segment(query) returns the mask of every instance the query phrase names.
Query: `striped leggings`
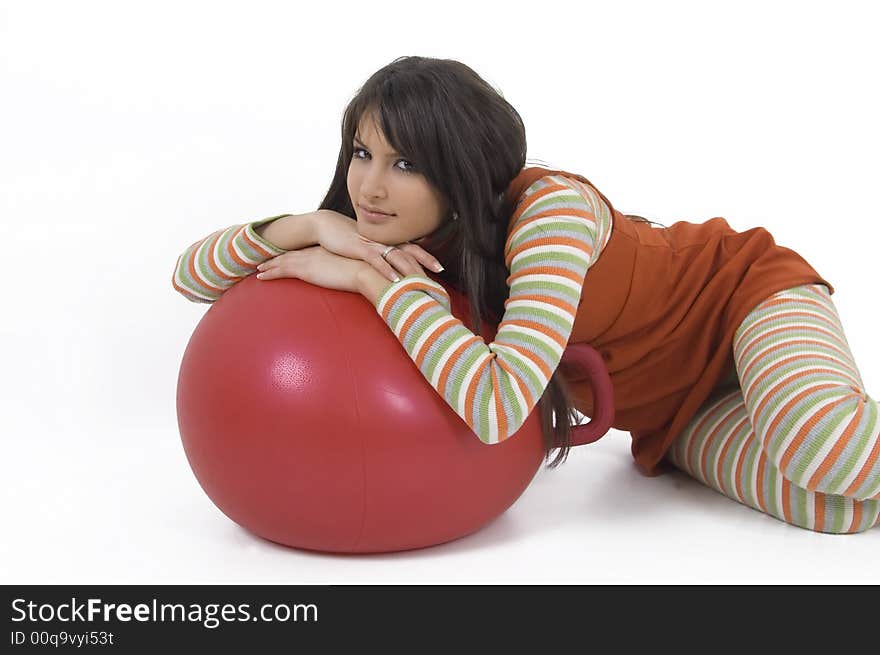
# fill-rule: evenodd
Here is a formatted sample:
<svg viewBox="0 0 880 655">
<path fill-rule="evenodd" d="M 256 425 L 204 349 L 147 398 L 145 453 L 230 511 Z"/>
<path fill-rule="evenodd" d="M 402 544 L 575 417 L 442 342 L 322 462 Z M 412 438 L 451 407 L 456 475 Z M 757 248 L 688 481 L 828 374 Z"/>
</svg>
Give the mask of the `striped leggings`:
<svg viewBox="0 0 880 655">
<path fill-rule="evenodd" d="M 666 459 L 679 469 L 721 493 L 745 505 L 802 528 L 829 533 L 855 533 L 880 524 L 880 406 L 867 396 L 828 290 L 823 284 L 798 286 L 775 294 L 756 307 L 744 320 L 734 335 L 735 374 L 720 384 L 666 454 Z"/>
</svg>

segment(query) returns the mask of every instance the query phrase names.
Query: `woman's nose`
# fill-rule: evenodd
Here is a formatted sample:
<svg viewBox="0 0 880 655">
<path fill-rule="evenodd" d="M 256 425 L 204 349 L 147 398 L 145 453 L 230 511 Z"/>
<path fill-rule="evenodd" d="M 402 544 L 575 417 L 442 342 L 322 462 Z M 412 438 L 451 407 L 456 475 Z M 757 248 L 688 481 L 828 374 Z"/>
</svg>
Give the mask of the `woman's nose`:
<svg viewBox="0 0 880 655">
<path fill-rule="evenodd" d="M 386 193 L 386 181 L 384 172 L 377 166 L 369 166 L 361 181 L 361 191 L 365 197 L 384 197 Z"/>
</svg>

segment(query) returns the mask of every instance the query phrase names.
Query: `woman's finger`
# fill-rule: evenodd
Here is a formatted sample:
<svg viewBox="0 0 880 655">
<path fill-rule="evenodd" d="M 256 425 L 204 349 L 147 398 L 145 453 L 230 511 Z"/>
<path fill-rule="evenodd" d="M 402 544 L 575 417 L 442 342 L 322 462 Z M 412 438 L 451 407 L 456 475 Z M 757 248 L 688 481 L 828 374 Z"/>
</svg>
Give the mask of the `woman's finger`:
<svg viewBox="0 0 880 655">
<path fill-rule="evenodd" d="M 395 277 L 400 277 L 416 273 L 421 271 L 413 257 L 399 248 L 396 248 L 389 251 L 385 258 L 380 257 L 374 258 L 371 262 L 375 268 L 389 279 L 393 281 Z"/>
<path fill-rule="evenodd" d="M 401 274 L 385 259 L 380 256 L 372 257 L 367 261 L 380 273 L 390 281 L 395 281 L 395 279 L 401 277 Z"/>
<path fill-rule="evenodd" d="M 398 268 L 398 270 L 402 270 L 406 275 L 419 273 L 423 273 L 423 270 L 415 256 L 414 256 L 406 251 L 398 249 L 397 254 L 395 257 L 395 267 L 397 263 L 403 260 L 401 264 L 402 268 Z"/>
<path fill-rule="evenodd" d="M 441 263 L 432 255 L 416 244 L 408 242 L 399 246 L 403 251 L 413 256 L 415 260 L 419 262 L 423 266 L 439 273 L 443 268 Z"/>
<path fill-rule="evenodd" d="M 424 275 L 424 270 L 417 259 L 412 255 L 400 249 L 390 252 L 389 257 L 393 254 L 392 263 L 397 270 L 403 275 L 410 275 L 415 274 Z"/>
<path fill-rule="evenodd" d="M 292 252 L 289 252 L 278 255 L 266 260 L 260 264 L 256 267 L 258 271 L 265 270 L 276 267 L 287 261 L 288 256 L 292 255 Z"/>
<path fill-rule="evenodd" d="M 262 280 L 279 278 L 284 277 L 293 277 L 293 272 L 291 268 L 295 260 L 295 250 L 275 257 L 265 261 L 257 266 L 257 278 Z"/>
</svg>

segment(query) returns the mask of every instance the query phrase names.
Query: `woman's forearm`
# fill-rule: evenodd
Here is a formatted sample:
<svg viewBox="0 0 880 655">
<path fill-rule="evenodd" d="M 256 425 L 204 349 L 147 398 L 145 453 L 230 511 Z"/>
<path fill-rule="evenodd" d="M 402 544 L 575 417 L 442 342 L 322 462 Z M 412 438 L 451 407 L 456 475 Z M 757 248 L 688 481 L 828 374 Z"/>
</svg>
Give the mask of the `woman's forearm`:
<svg viewBox="0 0 880 655">
<path fill-rule="evenodd" d="M 282 249 L 290 251 L 317 245 L 318 241 L 315 225 L 314 214 L 310 213 L 295 215 L 286 215 L 271 222 L 258 227 L 254 230 L 260 237 Z"/>
<path fill-rule="evenodd" d="M 370 265 L 366 265 L 360 271 L 357 278 L 358 288 L 361 294 L 375 306 L 383 292 L 390 287 L 393 283 L 385 277 Z"/>
</svg>

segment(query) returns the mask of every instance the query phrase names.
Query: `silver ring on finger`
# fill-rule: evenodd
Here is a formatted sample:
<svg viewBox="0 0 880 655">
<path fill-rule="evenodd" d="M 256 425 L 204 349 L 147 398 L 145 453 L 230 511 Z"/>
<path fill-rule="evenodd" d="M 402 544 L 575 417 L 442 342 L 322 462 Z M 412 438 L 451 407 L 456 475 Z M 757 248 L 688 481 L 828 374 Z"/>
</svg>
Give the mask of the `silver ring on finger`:
<svg viewBox="0 0 880 655">
<path fill-rule="evenodd" d="M 387 256 L 390 252 L 392 250 L 397 248 L 397 246 L 392 245 L 385 248 L 381 255 L 384 260 L 387 261 Z"/>
</svg>

